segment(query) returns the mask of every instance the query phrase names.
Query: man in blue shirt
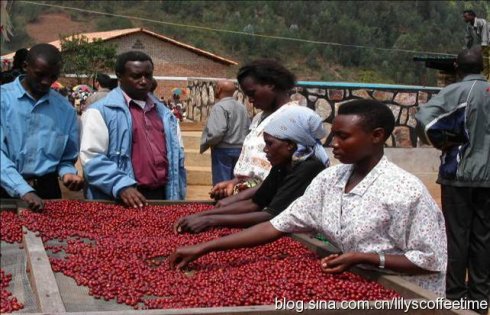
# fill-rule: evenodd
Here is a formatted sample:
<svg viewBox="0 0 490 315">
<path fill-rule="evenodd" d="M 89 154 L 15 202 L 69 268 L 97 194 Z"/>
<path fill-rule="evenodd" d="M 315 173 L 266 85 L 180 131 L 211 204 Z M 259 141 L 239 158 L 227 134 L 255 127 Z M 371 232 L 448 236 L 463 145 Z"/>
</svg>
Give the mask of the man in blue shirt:
<svg viewBox="0 0 490 315">
<path fill-rule="evenodd" d="M 1 147 L 0 166 L 0 181 L 1 185 L 0 194 L 1 198 L 22 198 L 32 210 L 39 210 L 43 208 L 43 202 L 41 198 L 52 199 L 61 198 L 61 193 L 58 181 L 58 175 L 66 187 L 74 191 L 80 190 L 83 185 L 83 178 L 77 175 L 77 171 L 74 164 L 78 156 L 79 146 L 79 129 L 76 114 L 72 106 L 59 94 L 50 88 L 51 84 L 58 79 L 62 64 L 61 54 L 57 48 L 48 44 L 38 44 L 30 49 L 25 65 L 26 74 L 18 77 L 14 82 L 2 85 L 1 90 L 0 143 Z"/>
</svg>

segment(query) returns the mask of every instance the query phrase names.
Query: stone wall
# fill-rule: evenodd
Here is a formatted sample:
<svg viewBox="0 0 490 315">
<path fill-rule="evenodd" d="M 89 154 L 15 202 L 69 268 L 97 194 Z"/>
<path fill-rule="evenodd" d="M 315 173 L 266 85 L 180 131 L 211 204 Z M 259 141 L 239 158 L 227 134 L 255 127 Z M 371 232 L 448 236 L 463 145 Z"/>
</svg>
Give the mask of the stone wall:
<svg viewBox="0 0 490 315">
<path fill-rule="evenodd" d="M 312 82 L 300 81 L 290 97 L 303 106 L 307 106 L 317 112 L 324 119 L 325 128 L 330 131 L 332 122 L 336 115 L 339 106 L 344 102 L 355 99 L 376 99 L 388 105 L 396 118 L 396 128 L 386 144 L 389 147 L 401 147 L 406 148 L 420 146 L 415 131 L 416 122 L 414 116 L 418 107 L 426 103 L 434 95 L 441 89 L 435 87 L 431 88 L 414 86 L 347 83 L 327 82 Z M 188 84 L 190 94 L 186 104 L 189 119 L 200 122 L 206 121 L 209 111 L 215 102 L 214 93 L 216 81 L 211 80 L 189 79 Z M 242 93 L 238 90 L 235 97 L 245 104 L 251 117 L 255 114 L 254 110 Z M 330 142 L 330 135 L 324 140 L 325 146 Z"/>
</svg>

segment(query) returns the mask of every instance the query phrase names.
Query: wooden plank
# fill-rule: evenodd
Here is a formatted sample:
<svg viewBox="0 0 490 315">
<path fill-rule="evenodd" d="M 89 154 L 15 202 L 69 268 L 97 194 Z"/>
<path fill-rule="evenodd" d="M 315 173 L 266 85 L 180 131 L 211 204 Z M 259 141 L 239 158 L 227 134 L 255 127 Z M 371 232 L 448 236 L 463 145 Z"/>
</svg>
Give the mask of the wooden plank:
<svg viewBox="0 0 490 315">
<path fill-rule="evenodd" d="M 19 199 L 0 199 L 0 209 L 5 210 L 11 210 L 15 209 L 16 210 L 19 208 L 26 207 L 27 205 L 25 202 Z"/>
<path fill-rule="evenodd" d="M 151 205 L 169 205 L 192 204 L 197 204 L 195 203 L 204 204 L 214 204 L 214 202 L 210 200 L 150 200 L 147 202 Z M 23 200 L 17 199 L 0 199 L 0 208 L 6 207 L 6 209 L 17 208 L 26 208 L 27 204 Z M 78 201 L 90 203 L 95 202 L 111 204 L 115 204 L 116 202 L 112 200 L 72 200 L 74 201 Z M 43 201 L 60 201 L 60 199 L 46 199 Z"/>
<path fill-rule="evenodd" d="M 400 274 L 392 273 L 387 269 L 385 273 L 378 270 L 370 270 L 362 269 L 358 267 L 354 267 L 350 271 L 370 280 L 376 281 L 387 288 L 394 290 L 406 299 L 436 300 L 438 296 L 432 292 L 421 287 L 405 279 L 400 277 Z M 321 257 L 324 257 L 332 253 L 340 252 L 339 250 L 330 244 L 321 241 L 307 234 L 292 234 L 291 237 L 303 244 Z M 410 310 L 411 314 L 425 314 L 430 311 L 431 314 L 456 314 L 463 315 L 476 314 L 475 312 L 464 310 Z M 386 314 L 387 310 L 383 310 L 383 314 Z"/>
<path fill-rule="evenodd" d="M 58 287 L 43 245 L 40 239 L 34 236 L 29 230 L 24 236 L 25 248 L 32 252 L 44 252 L 45 259 L 43 263 L 49 270 L 41 273 L 52 279 L 45 279 L 39 276 L 39 263 L 35 261 L 39 258 L 33 254 L 28 254 L 28 267 L 31 271 L 31 284 L 40 302 L 47 303 L 46 296 L 40 296 L 42 290 L 48 291 L 47 295 L 51 298 L 57 295 L 57 301 L 46 307 L 52 307 L 49 311 L 39 304 L 42 314 L 57 312 L 67 315 L 158 315 L 197 314 L 212 314 L 216 315 L 227 314 L 239 315 L 244 314 L 290 314 L 297 313 L 296 311 L 276 310 L 274 305 L 226 307 L 152 310 L 103 311 L 89 312 L 66 312 L 59 293 Z M 431 292 L 419 287 L 412 283 L 396 275 L 388 275 L 375 270 L 366 270 L 353 267 L 352 271 L 366 278 L 377 281 L 381 284 L 396 291 L 406 299 L 421 299 L 434 300 L 438 297 Z M 302 243 L 321 257 L 339 251 L 335 247 L 304 234 L 293 234 L 292 238 Z M 404 310 L 366 310 L 360 309 L 354 310 L 340 309 L 340 305 L 336 310 L 304 310 L 303 314 L 319 314 L 327 312 L 329 314 L 356 314 L 363 315 L 367 312 L 373 313 L 391 314 L 404 314 Z M 444 310 L 419 310 L 410 310 L 410 314 L 453 314 L 466 315 L 475 313 L 468 311 Z M 213 203 L 209 201 L 170 201 L 158 200 L 149 202 L 156 205 L 182 204 L 197 203 Z M 35 243 L 35 241 L 39 242 L 34 246 L 25 242 Z M 110 201 L 99 201 L 107 203 L 114 203 Z M 38 250 L 32 250 L 37 246 Z"/>
<path fill-rule="evenodd" d="M 62 312 L 66 311 L 59 291 L 58 286 L 42 241 L 39 237 L 36 237 L 34 233 L 28 230 L 24 227 L 23 241 L 26 252 L 27 264 L 27 268 L 29 271 L 29 277 L 32 289 L 37 299 L 38 306 L 41 312 L 51 313 Z"/>
</svg>

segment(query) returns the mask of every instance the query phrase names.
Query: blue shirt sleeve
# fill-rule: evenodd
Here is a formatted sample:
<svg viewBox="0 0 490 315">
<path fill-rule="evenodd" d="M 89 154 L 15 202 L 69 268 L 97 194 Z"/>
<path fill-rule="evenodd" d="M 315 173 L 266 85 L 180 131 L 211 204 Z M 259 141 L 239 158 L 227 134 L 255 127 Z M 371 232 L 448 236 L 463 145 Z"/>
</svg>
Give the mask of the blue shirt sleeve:
<svg viewBox="0 0 490 315">
<path fill-rule="evenodd" d="M 35 190 L 24 180 L 24 179 L 21 175 L 16 168 L 15 164 L 8 158 L 8 152 L 5 143 L 6 140 L 2 124 L 0 127 L 1 152 L 0 161 L 0 170 L 1 174 L 0 179 L 1 181 L 1 185 L 11 197 L 16 198 L 21 197 L 27 193 Z"/>
</svg>

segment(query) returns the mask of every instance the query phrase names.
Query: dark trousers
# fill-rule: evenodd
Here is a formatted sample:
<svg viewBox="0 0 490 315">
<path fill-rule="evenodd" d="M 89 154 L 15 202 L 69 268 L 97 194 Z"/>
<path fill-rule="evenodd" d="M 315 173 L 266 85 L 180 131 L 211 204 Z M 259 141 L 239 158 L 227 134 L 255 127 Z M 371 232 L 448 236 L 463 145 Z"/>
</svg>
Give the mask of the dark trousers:
<svg viewBox="0 0 490 315">
<path fill-rule="evenodd" d="M 38 196 L 43 199 L 61 199 L 61 192 L 57 173 L 50 173 L 43 176 L 30 178 L 26 179 L 31 186 L 35 191 Z M 11 199 L 12 197 L 2 188 L 0 188 L 0 198 Z"/>
<path fill-rule="evenodd" d="M 138 186 L 138 191 L 148 200 L 165 200 L 166 196 L 165 192 L 166 186 L 163 186 L 155 189 Z"/>
<path fill-rule="evenodd" d="M 457 299 L 466 298 L 470 300 L 484 300 L 489 301 L 490 289 L 490 188 L 484 188 L 458 187 L 442 185 L 442 206 L 446 224 L 448 239 L 448 261 L 446 294 L 448 299 Z M 468 282 L 466 282 L 466 274 L 468 270 Z M 485 310 L 475 310 L 481 312 Z"/>
<path fill-rule="evenodd" d="M 234 178 L 233 170 L 237 162 L 241 152 L 241 148 L 211 148 L 212 168 L 212 176 L 213 186 L 220 182 L 230 180 Z"/>
</svg>

